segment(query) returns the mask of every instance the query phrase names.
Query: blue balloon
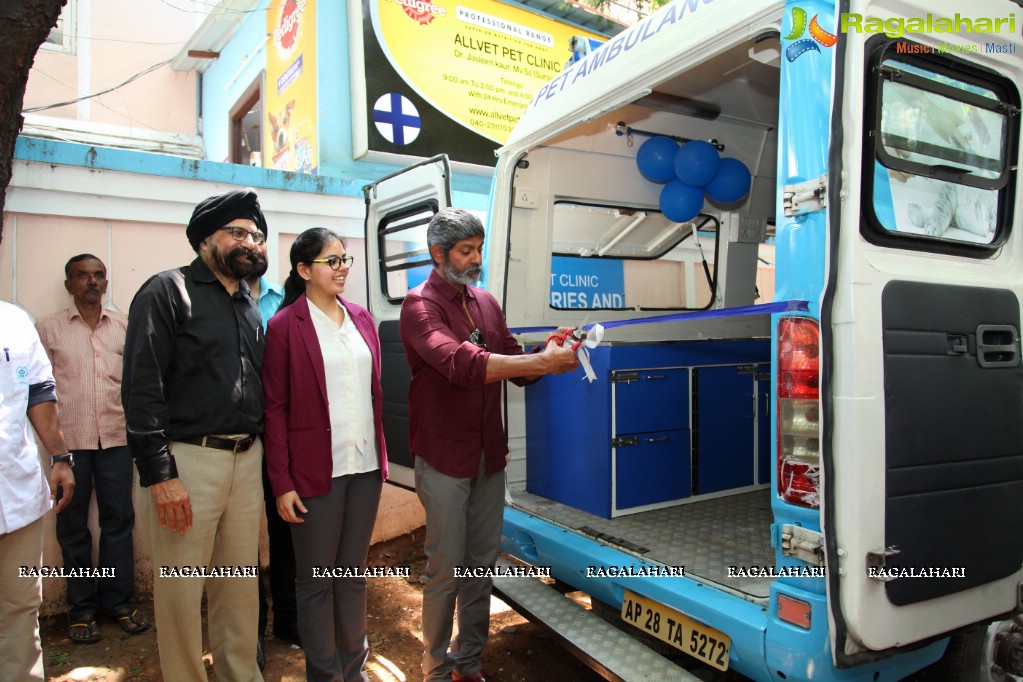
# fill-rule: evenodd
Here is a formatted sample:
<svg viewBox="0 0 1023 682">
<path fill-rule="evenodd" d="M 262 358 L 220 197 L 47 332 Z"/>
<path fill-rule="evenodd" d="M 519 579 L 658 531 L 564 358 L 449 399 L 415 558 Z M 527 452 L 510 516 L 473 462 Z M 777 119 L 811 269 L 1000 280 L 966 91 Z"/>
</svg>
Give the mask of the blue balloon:
<svg viewBox="0 0 1023 682">
<path fill-rule="evenodd" d="M 751 186 L 751 173 L 743 163 L 733 158 L 722 158 L 717 174 L 705 188 L 707 195 L 716 202 L 723 204 L 732 204 L 746 196 Z"/>
<path fill-rule="evenodd" d="M 714 178 L 718 171 L 720 162 L 720 156 L 715 146 L 703 140 L 692 140 L 683 144 L 676 153 L 674 161 L 674 174 L 682 182 L 692 187 L 704 187 Z"/>
<path fill-rule="evenodd" d="M 676 178 L 668 182 L 661 191 L 659 203 L 662 214 L 671 221 L 681 223 L 690 221 L 698 214 L 704 204 L 704 196 L 701 188 L 688 186 Z"/>
<path fill-rule="evenodd" d="M 657 136 L 649 139 L 640 146 L 637 155 L 637 165 L 643 177 L 655 183 L 665 183 L 675 177 L 674 164 L 675 155 L 679 147 L 678 143 L 668 137 L 662 136 Z"/>
</svg>

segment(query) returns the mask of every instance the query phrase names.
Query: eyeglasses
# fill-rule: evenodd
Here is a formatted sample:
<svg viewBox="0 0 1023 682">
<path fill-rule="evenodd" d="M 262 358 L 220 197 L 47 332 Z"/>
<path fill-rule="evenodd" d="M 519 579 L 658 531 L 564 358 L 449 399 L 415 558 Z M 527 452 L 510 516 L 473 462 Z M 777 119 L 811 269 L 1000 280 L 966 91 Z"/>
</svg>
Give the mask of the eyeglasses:
<svg viewBox="0 0 1023 682">
<path fill-rule="evenodd" d="M 469 337 L 470 343 L 484 350 L 488 350 L 483 334 L 478 328 L 474 328 Z"/>
<path fill-rule="evenodd" d="M 225 231 L 230 231 L 231 235 L 235 240 L 240 242 L 244 241 L 247 237 L 251 237 L 254 244 L 258 246 L 264 243 L 266 238 L 263 232 L 256 230 L 250 231 L 241 226 L 224 226 L 219 229 Z"/>
<path fill-rule="evenodd" d="M 347 267 L 351 268 L 354 262 L 354 256 L 350 255 L 344 256 L 332 256 L 325 258 L 311 260 L 310 263 L 325 263 L 333 270 L 339 270 L 342 263 Z"/>
</svg>

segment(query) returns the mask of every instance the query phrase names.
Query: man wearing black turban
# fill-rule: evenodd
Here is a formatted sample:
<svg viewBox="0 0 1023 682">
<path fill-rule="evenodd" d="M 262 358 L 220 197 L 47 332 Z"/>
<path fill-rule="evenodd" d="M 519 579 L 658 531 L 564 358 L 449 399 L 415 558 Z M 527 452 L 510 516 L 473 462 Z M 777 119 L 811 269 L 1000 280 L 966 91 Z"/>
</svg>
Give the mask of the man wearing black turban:
<svg viewBox="0 0 1023 682">
<path fill-rule="evenodd" d="M 264 262 L 259 246 L 265 241 L 267 226 L 254 190 L 244 189 L 207 198 L 196 206 L 185 233 L 198 257 L 189 265 L 157 274 L 142 285 L 131 305 L 124 352 L 122 391 L 129 445 L 143 485 L 152 493 L 140 502 L 140 516 L 148 517 L 154 567 L 154 597 L 159 653 L 164 680 L 207 679 L 202 654 L 201 603 L 204 586 L 208 597 L 209 637 L 218 678 L 243 682 L 263 679 L 256 663 L 258 542 L 263 500 L 261 476 L 263 412 L 261 372 L 263 333 L 259 312 L 244 279 L 258 272 Z"/>
<path fill-rule="evenodd" d="M 218 229 L 236 218 L 248 219 L 254 223 L 255 228 L 260 230 L 265 235 L 269 232 L 254 189 L 247 188 L 209 197 L 196 205 L 186 230 L 186 235 L 191 246 L 198 253 L 201 242 Z"/>
</svg>

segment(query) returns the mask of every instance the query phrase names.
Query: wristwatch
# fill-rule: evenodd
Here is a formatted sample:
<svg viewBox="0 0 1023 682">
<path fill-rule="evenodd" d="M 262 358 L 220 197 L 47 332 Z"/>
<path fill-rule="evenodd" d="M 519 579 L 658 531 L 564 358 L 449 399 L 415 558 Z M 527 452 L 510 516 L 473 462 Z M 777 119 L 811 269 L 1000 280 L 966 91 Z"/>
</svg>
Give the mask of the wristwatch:
<svg viewBox="0 0 1023 682">
<path fill-rule="evenodd" d="M 54 464 L 62 462 L 67 463 L 70 467 L 74 467 L 73 457 L 72 453 L 68 453 L 59 455 L 52 456 L 51 460 L 51 464 Z"/>
</svg>

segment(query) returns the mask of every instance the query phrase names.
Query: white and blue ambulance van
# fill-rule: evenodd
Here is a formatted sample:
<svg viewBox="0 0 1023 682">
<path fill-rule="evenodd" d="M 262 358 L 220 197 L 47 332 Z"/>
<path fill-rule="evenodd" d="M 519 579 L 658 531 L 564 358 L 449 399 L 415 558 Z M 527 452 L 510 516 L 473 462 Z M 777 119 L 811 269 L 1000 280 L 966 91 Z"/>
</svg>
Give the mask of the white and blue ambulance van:
<svg viewBox="0 0 1023 682">
<path fill-rule="evenodd" d="M 1023 366 L 1020 362 L 1023 231 L 1019 169 L 1023 10 L 1015 0 L 934 3 L 914 0 L 677 0 L 572 63 L 537 92 L 498 157 L 487 224 L 484 286 L 497 297 L 524 345 L 544 340 L 555 326 L 586 326 L 591 381 L 580 372 L 505 391 L 509 486 L 502 550 L 521 562 L 550 570 L 553 585 L 499 579 L 497 589 L 609 679 L 665 680 L 738 674 L 756 680 L 1023 679 Z M 366 187 L 370 303 L 384 342 L 389 444 L 395 481 L 410 485 L 406 403 L 408 371 L 396 327 L 401 300 L 416 272 L 429 267 L 424 224 L 450 200 L 450 164 L 439 156 Z M 672 660 L 638 654 L 613 636 L 629 634 L 676 655 Z M 606 628 L 593 646 L 577 615 Z M 545 604 L 550 593 L 570 606 Z"/>
</svg>

